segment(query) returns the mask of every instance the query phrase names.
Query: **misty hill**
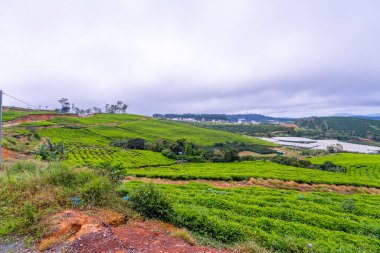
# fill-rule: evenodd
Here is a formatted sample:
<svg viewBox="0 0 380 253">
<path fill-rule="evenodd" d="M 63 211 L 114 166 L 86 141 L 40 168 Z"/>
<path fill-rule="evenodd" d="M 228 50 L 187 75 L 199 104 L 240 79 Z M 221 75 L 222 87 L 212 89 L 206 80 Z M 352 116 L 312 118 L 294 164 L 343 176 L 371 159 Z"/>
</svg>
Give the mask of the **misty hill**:
<svg viewBox="0 0 380 253">
<path fill-rule="evenodd" d="M 357 115 L 346 113 L 338 113 L 340 114 L 335 114 L 332 116 L 341 117 L 346 117 L 357 118 L 361 118 L 375 120 L 380 120 L 380 114 L 376 114 L 362 115 Z"/>
<path fill-rule="evenodd" d="M 294 122 L 300 127 L 315 131 L 320 134 L 320 137 L 330 138 L 347 139 L 357 137 L 380 141 L 380 121 L 363 118 L 343 117 L 311 117 L 307 118 L 298 119 Z"/>
<path fill-rule="evenodd" d="M 154 114 L 153 117 L 156 118 L 160 118 L 173 120 L 188 121 L 204 121 L 209 122 L 214 121 L 229 122 L 233 123 L 234 122 L 238 122 L 242 123 L 247 122 L 272 123 L 277 122 L 293 122 L 295 119 L 287 118 L 279 118 L 267 116 L 260 114 L 193 114 L 187 113 L 189 114 Z"/>
</svg>

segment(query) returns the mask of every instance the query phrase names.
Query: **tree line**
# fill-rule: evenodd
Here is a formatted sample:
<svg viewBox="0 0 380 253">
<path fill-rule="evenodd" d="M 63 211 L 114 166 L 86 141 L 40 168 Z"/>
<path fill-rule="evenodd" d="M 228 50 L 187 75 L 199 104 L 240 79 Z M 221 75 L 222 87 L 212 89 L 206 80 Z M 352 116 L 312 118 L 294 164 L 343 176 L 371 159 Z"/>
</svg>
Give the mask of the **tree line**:
<svg viewBox="0 0 380 253">
<path fill-rule="evenodd" d="M 86 114 L 99 113 L 103 113 L 103 109 L 99 107 L 95 107 L 84 109 L 77 106 L 73 103 L 69 103 L 69 99 L 65 98 L 62 98 L 57 101 L 60 103 L 60 108 L 55 109 L 55 112 L 56 111 L 63 114 L 73 113 L 78 114 Z M 126 113 L 128 106 L 128 105 L 124 103 L 125 102 L 119 100 L 114 104 L 106 104 L 104 108 L 104 112 L 107 113 L 113 114 L 118 113 Z"/>
</svg>

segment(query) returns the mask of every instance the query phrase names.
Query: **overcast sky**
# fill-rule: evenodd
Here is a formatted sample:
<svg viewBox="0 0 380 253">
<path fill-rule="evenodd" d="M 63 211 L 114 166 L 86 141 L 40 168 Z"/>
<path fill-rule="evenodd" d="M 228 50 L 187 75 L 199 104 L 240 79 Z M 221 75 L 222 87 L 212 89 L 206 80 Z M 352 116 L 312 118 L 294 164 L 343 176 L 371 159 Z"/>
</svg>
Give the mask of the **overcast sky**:
<svg viewBox="0 0 380 253">
<path fill-rule="evenodd" d="M 154 113 L 225 113 L 248 112 L 279 116 L 296 116 L 327 115 L 343 112 L 366 114 L 380 112 L 380 1 L 376 0 L 224 0 L 137 0 L 133 1 L 119 0 L 67 0 L 61 1 L 43 0 L 0 0 L 0 88 L 6 92 L 36 105 L 58 107 L 57 98 L 66 97 L 80 107 L 100 106 L 120 99 L 128 103 L 130 112 L 150 115 Z M 22 105 L 14 101 L 5 97 L 5 105 Z"/>
</svg>

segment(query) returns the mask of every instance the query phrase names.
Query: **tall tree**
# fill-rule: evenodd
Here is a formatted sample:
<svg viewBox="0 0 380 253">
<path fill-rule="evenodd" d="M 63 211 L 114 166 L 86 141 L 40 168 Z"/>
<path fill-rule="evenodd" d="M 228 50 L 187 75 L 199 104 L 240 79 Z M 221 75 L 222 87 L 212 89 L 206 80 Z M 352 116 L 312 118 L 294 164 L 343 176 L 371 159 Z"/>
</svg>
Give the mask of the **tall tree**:
<svg viewBox="0 0 380 253">
<path fill-rule="evenodd" d="M 69 100 L 66 98 L 62 98 L 57 101 L 61 104 L 61 108 L 59 109 L 61 113 L 65 114 L 69 113 L 71 108 Z"/>
</svg>

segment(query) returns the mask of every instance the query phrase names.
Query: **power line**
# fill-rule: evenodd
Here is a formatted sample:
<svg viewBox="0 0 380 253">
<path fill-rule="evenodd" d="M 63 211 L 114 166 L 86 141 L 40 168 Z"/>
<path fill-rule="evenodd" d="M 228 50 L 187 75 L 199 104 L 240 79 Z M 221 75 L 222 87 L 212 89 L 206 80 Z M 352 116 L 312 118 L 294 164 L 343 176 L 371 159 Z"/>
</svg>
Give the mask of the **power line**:
<svg viewBox="0 0 380 253">
<path fill-rule="evenodd" d="M 38 109 L 38 107 L 31 104 L 15 97 L 5 93 L 4 91 L 3 94 L 18 101 L 23 103 L 27 105 L 35 108 Z"/>
</svg>

